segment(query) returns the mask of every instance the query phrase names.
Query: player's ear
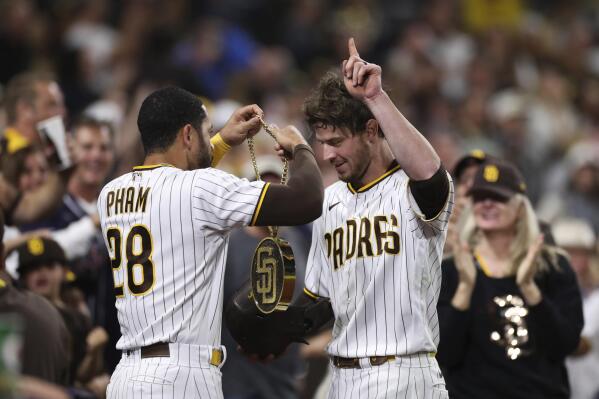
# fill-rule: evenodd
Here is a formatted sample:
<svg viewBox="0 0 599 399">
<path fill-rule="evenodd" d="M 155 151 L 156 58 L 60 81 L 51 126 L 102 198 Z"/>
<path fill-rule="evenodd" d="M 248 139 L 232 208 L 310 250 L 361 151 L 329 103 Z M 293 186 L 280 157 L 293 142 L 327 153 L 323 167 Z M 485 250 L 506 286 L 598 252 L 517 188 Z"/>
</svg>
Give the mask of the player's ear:
<svg viewBox="0 0 599 399">
<path fill-rule="evenodd" d="M 180 133 L 182 136 L 183 143 L 185 147 L 191 147 L 193 139 L 194 132 L 192 127 L 191 124 L 185 124 L 181 129 Z"/>
<path fill-rule="evenodd" d="M 374 119 L 369 119 L 366 124 L 366 131 L 367 139 L 370 141 L 374 140 L 375 138 L 379 136 L 379 132 L 380 128 L 378 122 Z"/>
</svg>

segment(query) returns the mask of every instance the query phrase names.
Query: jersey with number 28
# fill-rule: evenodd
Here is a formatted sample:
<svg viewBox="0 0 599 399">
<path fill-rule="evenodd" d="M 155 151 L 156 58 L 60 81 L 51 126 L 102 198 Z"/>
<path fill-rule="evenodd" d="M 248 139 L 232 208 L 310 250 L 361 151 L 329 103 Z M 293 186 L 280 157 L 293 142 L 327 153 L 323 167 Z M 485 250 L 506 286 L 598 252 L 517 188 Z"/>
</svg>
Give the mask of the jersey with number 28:
<svg viewBox="0 0 599 399">
<path fill-rule="evenodd" d="M 111 260 L 119 322 L 122 336 L 117 345 L 118 349 L 138 348 L 158 342 L 174 342 L 216 346 L 220 345 L 223 284 L 229 231 L 233 228 L 251 224 L 258 216 L 259 204 L 267 188 L 263 181 L 251 182 L 212 168 L 184 171 L 168 165 L 157 165 L 149 167 L 139 167 L 107 184 L 100 194 L 98 204 L 102 230 Z"/>
</svg>

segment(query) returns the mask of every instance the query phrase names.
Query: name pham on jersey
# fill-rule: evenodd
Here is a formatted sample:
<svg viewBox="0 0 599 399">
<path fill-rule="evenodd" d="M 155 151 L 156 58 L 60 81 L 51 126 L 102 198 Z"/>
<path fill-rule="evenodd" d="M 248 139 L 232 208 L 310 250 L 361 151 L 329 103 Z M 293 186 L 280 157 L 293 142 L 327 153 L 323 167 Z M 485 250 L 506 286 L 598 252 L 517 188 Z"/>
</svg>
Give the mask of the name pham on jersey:
<svg viewBox="0 0 599 399">
<path fill-rule="evenodd" d="M 393 214 L 389 216 L 383 215 L 379 215 L 368 218 L 363 216 L 361 219 L 350 219 L 343 225 L 330 232 L 325 233 L 324 237 L 327 243 L 327 256 L 330 260 L 332 256 L 334 270 L 336 270 L 348 260 L 354 257 L 361 258 L 379 256 L 384 252 L 388 254 L 395 255 L 399 253 L 400 249 L 400 241 L 399 234 L 394 231 L 398 226 L 398 218 Z"/>
<path fill-rule="evenodd" d="M 107 217 L 124 213 L 141 212 L 145 212 L 146 208 L 148 195 L 151 187 L 140 187 L 136 190 L 136 187 L 128 187 L 120 188 L 115 190 L 109 191 L 107 195 L 106 208 Z"/>
</svg>

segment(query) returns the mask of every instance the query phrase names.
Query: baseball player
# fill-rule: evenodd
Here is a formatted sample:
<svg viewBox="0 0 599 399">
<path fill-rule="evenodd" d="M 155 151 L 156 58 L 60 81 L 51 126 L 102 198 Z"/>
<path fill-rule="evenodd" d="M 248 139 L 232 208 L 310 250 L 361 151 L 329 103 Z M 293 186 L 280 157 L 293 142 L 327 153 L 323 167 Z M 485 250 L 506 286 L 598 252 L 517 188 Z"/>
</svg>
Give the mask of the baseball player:
<svg viewBox="0 0 599 399">
<path fill-rule="evenodd" d="M 324 76 L 314 94 L 305 103 L 306 118 L 323 148 L 324 158 L 335 167 L 340 180 L 326 190 L 322 216 L 314 223 L 312 246 L 306 272 L 305 291 L 308 296 L 329 298 L 335 315 L 332 340 L 326 349 L 332 360 L 332 378 L 329 397 L 390 398 L 445 398 L 447 393 L 435 356 L 439 335 L 436 307 L 441 281 L 440 263 L 453 196 L 452 182 L 432 147 L 397 109 L 381 86 L 381 67 L 361 60 L 352 38 L 349 40 L 349 58 L 342 63 L 342 79 L 334 75 Z"/>
<path fill-rule="evenodd" d="M 335 322 L 327 351 L 331 358 L 332 375 L 329 398 L 447 398 L 444 380 L 435 358 L 439 335 L 436 307 L 441 281 L 440 261 L 453 199 L 453 183 L 432 147 L 397 109 L 381 86 L 381 67 L 361 60 L 352 38 L 349 40 L 349 58 L 342 63 L 342 78 L 332 73 L 326 75 L 304 105 L 306 118 L 322 148 L 324 158 L 334 166 L 340 180 L 326 189 L 322 216 L 314 222 L 311 250 L 307 264 L 304 303 L 295 303 L 287 312 L 269 317 L 275 321 L 267 328 L 288 331 L 286 325 L 300 326 L 291 339 L 301 338 L 301 326 L 311 330 L 323 320 L 323 312 L 313 312 L 314 305 L 329 299 Z M 285 323 L 276 323 L 286 315 L 290 319 Z M 249 340 L 247 333 L 239 335 L 242 340 Z M 227 313 L 233 313 L 234 306 L 227 306 Z M 243 303 L 238 296 L 233 304 Z"/>
<path fill-rule="evenodd" d="M 229 232 L 234 228 L 250 225 L 291 225 L 309 223 L 321 214 L 323 185 L 312 151 L 296 128 L 274 129 L 278 147 L 291 158 L 288 186 L 243 180 L 209 166 L 232 145 L 236 145 L 259 130 L 262 111 L 257 105 L 243 107 L 236 111 L 219 134 L 209 140 L 211 124 L 204 107 L 197 97 L 183 89 L 171 87 L 155 91 L 144 100 L 138 115 L 138 125 L 146 156 L 144 165 L 108 183 L 101 192 L 98 203 L 103 235 L 111 258 L 117 309 L 122 335 L 116 347 L 123 352 L 121 360 L 111 378 L 107 393 L 108 398 L 222 398 L 220 367 L 227 357 L 220 345 L 223 279 Z M 302 197 L 301 203 L 293 200 Z"/>
</svg>

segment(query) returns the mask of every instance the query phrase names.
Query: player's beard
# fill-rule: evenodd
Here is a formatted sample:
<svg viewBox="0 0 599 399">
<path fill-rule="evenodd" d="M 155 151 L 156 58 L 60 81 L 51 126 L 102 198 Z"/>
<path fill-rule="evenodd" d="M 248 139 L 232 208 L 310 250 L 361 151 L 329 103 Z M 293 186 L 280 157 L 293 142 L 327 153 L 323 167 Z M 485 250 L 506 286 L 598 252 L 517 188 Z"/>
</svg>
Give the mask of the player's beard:
<svg viewBox="0 0 599 399">
<path fill-rule="evenodd" d="M 206 146 L 202 146 L 196 150 L 197 152 L 188 153 L 187 158 L 188 156 L 188 163 L 190 166 L 190 170 L 201 169 L 210 167 L 212 163 L 212 153 L 210 148 Z"/>
<path fill-rule="evenodd" d="M 345 182 L 351 183 L 353 185 L 359 187 L 363 184 L 362 180 L 364 176 L 368 170 L 371 161 L 371 157 L 367 146 L 360 146 L 356 151 L 351 158 L 351 163 L 346 161 L 351 168 L 348 172 L 342 175 L 338 174 L 339 179 Z"/>
<path fill-rule="evenodd" d="M 210 167 L 212 163 L 212 155 L 208 149 L 203 149 L 205 150 L 200 151 L 200 153 L 197 160 L 198 164 L 198 169 L 201 169 Z"/>
</svg>

